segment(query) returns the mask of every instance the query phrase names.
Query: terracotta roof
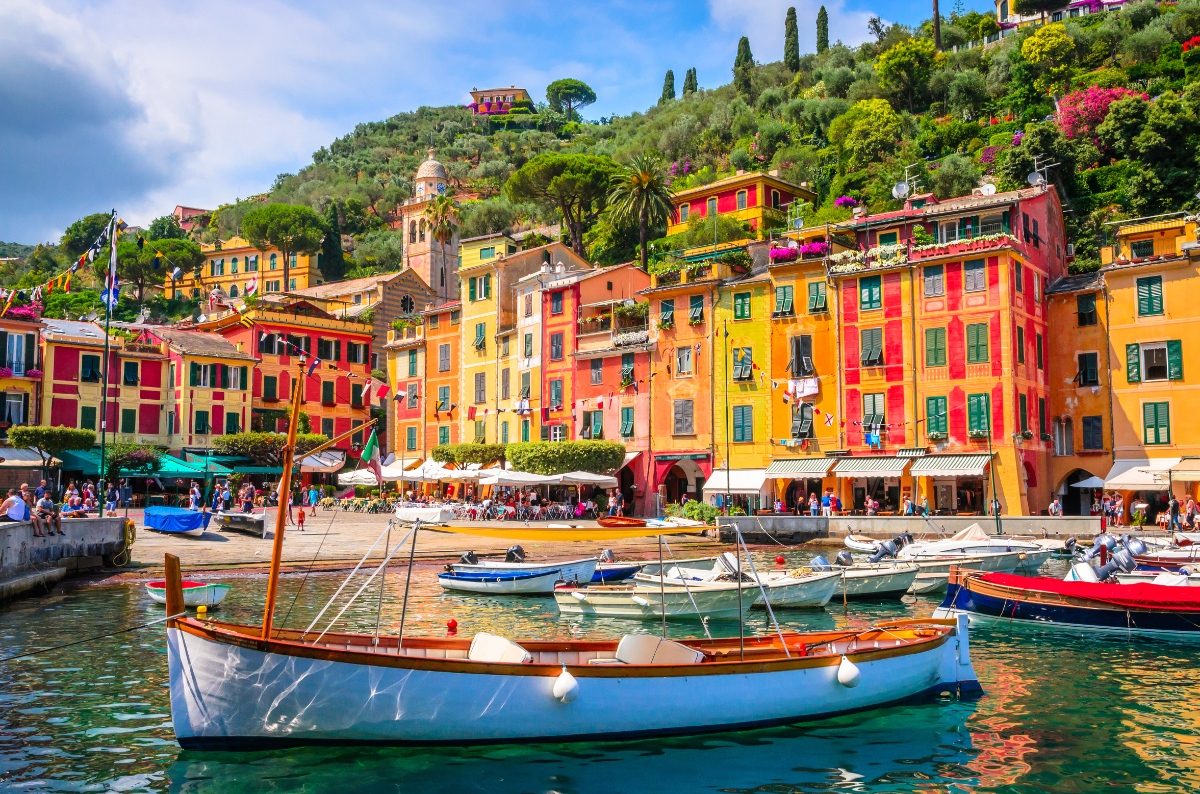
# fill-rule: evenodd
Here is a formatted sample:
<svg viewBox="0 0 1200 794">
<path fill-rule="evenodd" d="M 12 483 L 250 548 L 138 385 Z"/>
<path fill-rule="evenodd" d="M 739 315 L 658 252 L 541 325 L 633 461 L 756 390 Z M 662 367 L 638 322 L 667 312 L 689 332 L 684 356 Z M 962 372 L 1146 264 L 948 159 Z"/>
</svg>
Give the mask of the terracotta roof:
<svg viewBox="0 0 1200 794">
<path fill-rule="evenodd" d="M 76 321 L 56 319 L 43 319 L 41 333 L 43 337 L 48 338 L 69 337 L 93 340 L 98 344 L 103 344 L 104 336 L 103 327 L 96 323 L 85 321 Z"/>
<path fill-rule="evenodd" d="M 364 291 L 372 286 L 378 285 L 398 276 L 400 271 L 380 274 L 360 278 L 327 283 L 312 287 L 295 290 L 290 290 L 288 294 L 292 295 L 319 298 L 330 298 Z"/>
<path fill-rule="evenodd" d="M 162 338 L 172 348 L 181 353 L 201 356 L 242 360 L 256 360 L 255 356 L 239 351 L 236 346 L 218 334 L 206 332 L 161 327 L 153 329 L 152 333 Z"/>
<path fill-rule="evenodd" d="M 421 311 L 420 314 L 426 315 L 439 313 L 461 307 L 462 301 L 458 299 L 444 302 Z"/>
</svg>

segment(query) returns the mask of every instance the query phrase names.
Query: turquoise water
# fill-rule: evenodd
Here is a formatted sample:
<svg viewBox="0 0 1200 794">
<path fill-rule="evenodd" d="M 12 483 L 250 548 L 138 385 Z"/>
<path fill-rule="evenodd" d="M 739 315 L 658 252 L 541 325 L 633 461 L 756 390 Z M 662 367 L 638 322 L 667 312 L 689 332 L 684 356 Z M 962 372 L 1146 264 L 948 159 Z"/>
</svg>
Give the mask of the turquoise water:
<svg viewBox="0 0 1200 794">
<path fill-rule="evenodd" d="M 173 741 L 166 689 L 166 658 L 160 626 L 0 665 L 0 790 L 239 792 L 309 791 L 554 792 L 887 792 L 1182 791 L 1200 785 L 1200 707 L 1193 705 L 1192 688 L 1200 672 L 1193 647 L 1033 630 L 974 629 L 972 656 L 987 695 L 973 703 L 948 700 L 896 707 L 788 728 L 629 743 L 448 749 L 308 748 L 250 754 L 183 752 Z M 71 641 L 161 616 L 137 584 L 75 588 L 53 596 L 23 600 L 0 610 L 0 656 Z M 446 619 L 455 618 L 463 635 L 486 629 L 517 636 L 620 635 L 630 628 L 628 621 L 561 621 L 550 598 L 510 599 L 442 595 L 434 582 L 435 566 L 416 567 L 409 624 L 417 632 L 443 634 Z M 879 619 L 929 614 L 936 599 L 909 600 L 891 605 L 835 605 L 824 611 L 779 613 L 786 628 L 823 629 Z M 341 581 L 341 575 L 285 576 L 280 603 L 288 625 L 305 625 Z M 379 599 L 370 589 L 342 621 L 354 630 L 373 630 L 396 631 L 400 598 Z M 223 577 L 235 590 L 220 611 L 225 619 L 254 622 L 260 618 L 264 579 Z M 401 592 L 403 572 L 392 571 L 385 585 L 389 596 Z M 676 635 L 695 633 L 697 627 L 672 626 Z M 764 615 L 753 615 L 757 630 L 766 629 Z M 737 627 L 721 624 L 713 632 L 735 633 Z"/>
</svg>

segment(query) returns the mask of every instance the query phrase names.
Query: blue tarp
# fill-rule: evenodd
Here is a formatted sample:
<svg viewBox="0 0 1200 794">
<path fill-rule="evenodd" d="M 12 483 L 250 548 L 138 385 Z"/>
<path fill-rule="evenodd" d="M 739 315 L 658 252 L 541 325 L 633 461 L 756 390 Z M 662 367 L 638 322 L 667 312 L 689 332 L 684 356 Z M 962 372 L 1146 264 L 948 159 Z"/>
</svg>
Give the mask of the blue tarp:
<svg viewBox="0 0 1200 794">
<path fill-rule="evenodd" d="M 147 507 L 145 511 L 144 523 L 146 527 L 168 533 L 179 533 L 207 527 L 210 518 L 210 514 L 182 508 L 168 507 Z"/>
</svg>

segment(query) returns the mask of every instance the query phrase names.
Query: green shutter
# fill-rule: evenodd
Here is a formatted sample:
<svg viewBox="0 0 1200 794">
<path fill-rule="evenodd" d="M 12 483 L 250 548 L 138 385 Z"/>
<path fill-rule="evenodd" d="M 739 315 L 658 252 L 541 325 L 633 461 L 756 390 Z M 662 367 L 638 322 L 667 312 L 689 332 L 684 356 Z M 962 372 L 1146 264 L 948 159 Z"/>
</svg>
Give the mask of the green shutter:
<svg viewBox="0 0 1200 794">
<path fill-rule="evenodd" d="M 1022 433 L 1028 431 L 1028 411 L 1027 396 L 1021 393 L 1018 397 L 1018 417 L 1019 427 Z"/>
<path fill-rule="evenodd" d="M 193 361 L 190 365 L 190 385 L 194 387 L 199 385 L 200 379 L 201 365 Z"/>
<path fill-rule="evenodd" d="M 471 277 L 468 281 L 468 297 L 469 301 L 475 301 L 477 297 L 477 280 Z"/>
<path fill-rule="evenodd" d="M 1141 278 L 1137 280 L 1138 316 L 1153 315 L 1163 314 L 1163 296 L 1162 279 L 1158 276 Z"/>
<path fill-rule="evenodd" d="M 1126 364 L 1127 380 L 1128 383 L 1138 383 L 1141 381 L 1140 370 L 1140 345 L 1136 343 L 1126 344 L 1126 356 L 1127 360 Z"/>
<path fill-rule="evenodd" d="M 214 364 L 213 366 L 215 371 L 219 370 L 220 376 L 220 387 L 224 389 L 229 389 L 229 369 L 228 365 L 218 365 Z"/>
<path fill-rule="evenodd" d="M 926 329 L 926 349 L 925 360 L 926 366 L 942 366 L 946 364 L 946 341 L 944 328 Z"/>
<path fill-rule="evenodd" d="M 947 422 L 946 407 L 947 401 L 945 397 L 929 397 L 926 401 L 926 429 L 927 433 L 947 433 Z"/>
<path fill-rule="evenodd" d="M 1181 340 L 1168 340 L 1166 344 L 1168 364 L 1168 376 L 1169 380 L 1183 380 L 1183 368 L 1182 345 Z"/>
</svg>

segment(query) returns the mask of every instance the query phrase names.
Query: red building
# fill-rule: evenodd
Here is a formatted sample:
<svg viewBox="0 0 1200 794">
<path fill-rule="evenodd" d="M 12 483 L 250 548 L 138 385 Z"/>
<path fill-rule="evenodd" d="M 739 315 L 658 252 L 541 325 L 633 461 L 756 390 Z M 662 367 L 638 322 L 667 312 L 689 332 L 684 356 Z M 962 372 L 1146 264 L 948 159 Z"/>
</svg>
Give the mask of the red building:
<svg viewBox="0 0 1200 794">
<path fill-rule="evenodd" d="M 759 235 L 766 229 L 784 227 L 786 219 L 786 207 L 796 201 L 813 202 L 817 196 L 805 185 L 797 185 L 779 177 L 777 172 L 739 172 L 738 174 L 703 185 L 678 190 L 673 197 L 674 209 L 668 224 L 668 234 L 672 235 L 686 230 L 690 222 L 715 215 L 729 216 L 742 222 Z"/>
</svg>

